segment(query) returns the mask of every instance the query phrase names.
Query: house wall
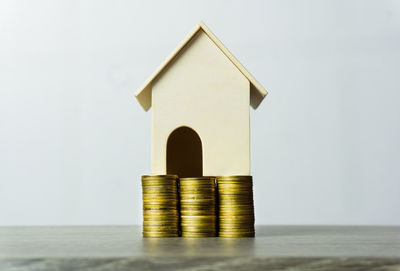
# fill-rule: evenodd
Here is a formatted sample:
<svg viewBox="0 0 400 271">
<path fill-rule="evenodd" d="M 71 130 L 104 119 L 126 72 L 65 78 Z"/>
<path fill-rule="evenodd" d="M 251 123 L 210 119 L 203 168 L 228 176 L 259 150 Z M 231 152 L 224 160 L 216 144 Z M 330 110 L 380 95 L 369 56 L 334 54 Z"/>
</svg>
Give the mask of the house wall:
<svg viewBox="0 0 400 271">
<path fill-rule="evenodd" d="M 168 137 L 173 130 L 181 126 L 188 126 L 195 130 L 201 138 L 203 150 L 203 175 L 250 175 L 249 101 L 250 83 L 203 31 L 199 31 L 175 59 L 153 83 L 152 90 L 152 161 L 151 168 L 152 174 L 166 174 L 166 150 Z"/>
</svg>

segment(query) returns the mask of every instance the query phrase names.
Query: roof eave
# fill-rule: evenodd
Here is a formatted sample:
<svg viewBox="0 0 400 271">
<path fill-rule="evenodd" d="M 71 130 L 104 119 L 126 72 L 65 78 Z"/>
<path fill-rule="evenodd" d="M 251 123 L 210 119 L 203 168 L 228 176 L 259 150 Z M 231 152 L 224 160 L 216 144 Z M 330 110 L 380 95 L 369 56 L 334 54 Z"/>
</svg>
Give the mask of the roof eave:
<svg viewBox="0 0 400 271">
<path fill-rule="evenodd" d="M 146 81 L 142 86 L 135 94 L 136 98 L 144 110 L 147 111 L 151 108 L 151 97 L 152 83 L 156 78 L 164 69 L 179 53 L 185 46 L 195 35 L 199 30 L 203 30 L 204 32 L 214 43 L 250 82 L 250 104 L 253 109 L 256 109 L 261 103 L 265 97 L 269 93 L 263 87 L 245 68 L 229 51 L 215 35 L 211 31 L 201 20 L 198 24 L 177 47 L 173 52 L 158 68 Z"/>
</svg>

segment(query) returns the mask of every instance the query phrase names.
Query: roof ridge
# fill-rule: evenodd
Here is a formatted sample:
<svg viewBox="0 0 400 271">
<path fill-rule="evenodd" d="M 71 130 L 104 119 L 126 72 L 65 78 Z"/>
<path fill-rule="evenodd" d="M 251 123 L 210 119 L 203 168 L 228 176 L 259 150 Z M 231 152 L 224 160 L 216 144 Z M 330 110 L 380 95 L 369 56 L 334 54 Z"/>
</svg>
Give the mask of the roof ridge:
<svg viewBox="0 0 400 271">
<path fill-rule="evenodd" d="M 191 39 L 195 37 L 196 33 L 200 30 L 204 32 L 232 63 L 250 82 L 250 104 L 255 110 L 264 98 L 268 93 L 263 87 L 247 70 L 233 55 L 223 44 L 212 32 L 206 25 L 203 21 L 199 21 L 197 25 L 175 49 L 157 69 L 152 74 L 143 84 L 138 90 L 135 94 L 138 101 L 141 105 L 145 111 L 149 110 L 151 106 L 151 93 L 152 83 L 158 76 L 167 66 L 179 53 Z"/>
</svg>

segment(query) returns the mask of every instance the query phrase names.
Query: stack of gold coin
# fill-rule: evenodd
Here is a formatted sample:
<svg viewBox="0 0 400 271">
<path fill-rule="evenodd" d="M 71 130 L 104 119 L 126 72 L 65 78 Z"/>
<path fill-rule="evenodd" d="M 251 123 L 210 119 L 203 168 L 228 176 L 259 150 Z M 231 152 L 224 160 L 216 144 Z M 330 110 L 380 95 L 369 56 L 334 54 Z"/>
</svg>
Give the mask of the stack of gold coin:
<svg viewBox="0 0 400 271">
<path fill-rule="evenodd" d="M 253 201 L 252 178 L 251 176 L 219 176 L 217 180 L 219 203 L 219 237 L 254 237 L 255 233 L 254 226 L 254 206 Z"/>
<path fill-rule="evenodd" d="M 215 177 L 195 177 L 193 178 L 180 178 L 180 195 L 181 225 L 182 237 L 215 237 L 217 232 L 216 227 L 216 200 Z"/>
<path fill-rule="evenodd" d="M 178 177 L 175 175 L 158 175 L 154 176 L 142 176 L 143 204 L 143 237 L 178 237 L 179 235 L 178 191 Z"/>
</svg>

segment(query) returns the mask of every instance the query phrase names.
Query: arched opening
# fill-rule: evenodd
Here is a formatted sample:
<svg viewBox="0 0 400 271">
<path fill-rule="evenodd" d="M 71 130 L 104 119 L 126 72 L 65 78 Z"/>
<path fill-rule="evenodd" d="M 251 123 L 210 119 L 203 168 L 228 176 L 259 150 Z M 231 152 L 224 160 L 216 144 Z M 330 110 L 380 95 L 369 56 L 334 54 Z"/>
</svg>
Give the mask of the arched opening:
<svg viewBox="0 0 400 271">
<path fill-rule="evenodd" d="M 202 176 L 203 165 L 202 156 L 202 145 L 201 140 L 198 134 L 192 129 L 188 127 L 183 127 L 176 128 L 169 136 L 167 142 L 167 174 L 175 174 L 181 177 L 195 177 Z"/>
</svg>

